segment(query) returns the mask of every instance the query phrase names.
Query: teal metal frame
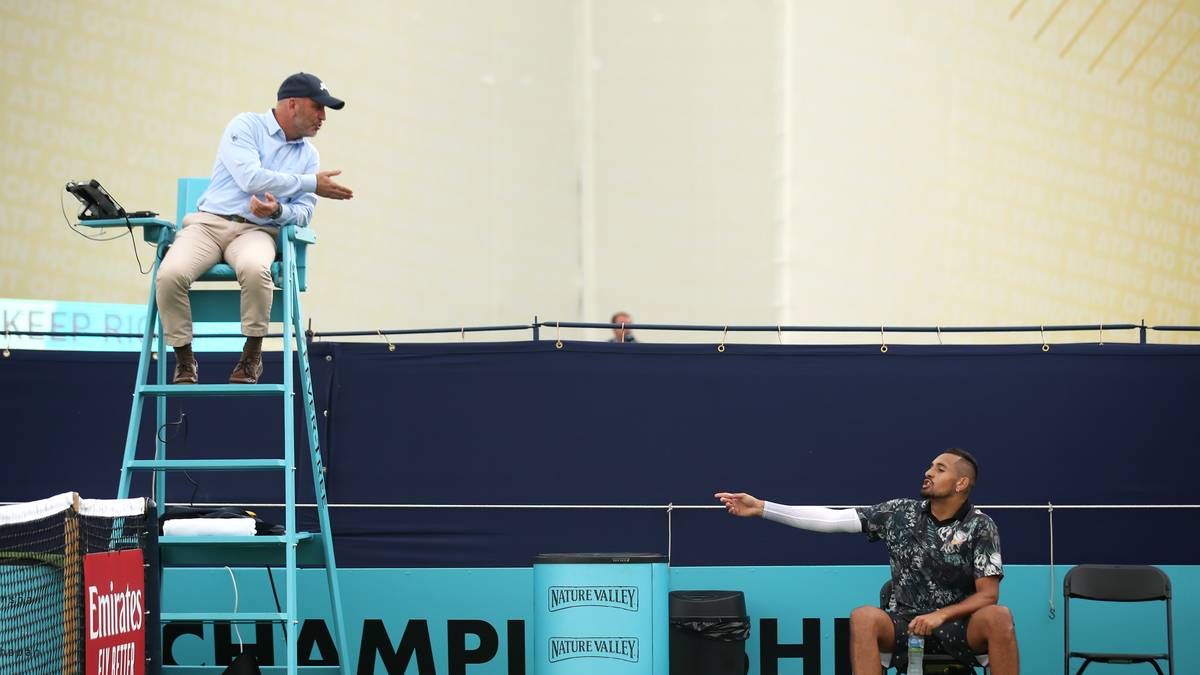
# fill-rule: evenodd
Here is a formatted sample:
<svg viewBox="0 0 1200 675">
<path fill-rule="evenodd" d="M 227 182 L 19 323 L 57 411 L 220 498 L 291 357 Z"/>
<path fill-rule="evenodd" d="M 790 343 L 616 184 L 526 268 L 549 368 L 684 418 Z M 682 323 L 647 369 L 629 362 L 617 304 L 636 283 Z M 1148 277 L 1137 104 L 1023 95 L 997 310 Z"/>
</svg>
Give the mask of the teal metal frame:
<svg viewBox="0 0 1200 675">
<path fill-rule="evenodd" d="M 162 536 L 159 541 L 163 565 L 283 565 L 285 569 L 285 612 L 161 612 L 160 621 L 215 622 L 273 621 L 285 625 L 286 668 L 264 667 L 264 672 L 298 673 L 298 644 L 299 626 L 297 576 L 299 563 L 324 565 L 326 572 L 340 666 L 304 669 L 347 672 L 350 660 L 330 523 L 323 462 L 321 458 L 311 374 L 303 329 L 299 293 L 307 289 L 306 246 L 317 243 L 313 231 L 287 223 L 281 227 L 277 245 L 283 257 L 271 266 L 276 288 L 270 320 L 283 323 L 283 384 L 232 385 L 228 384 L 170 385 L 167 379 L 164 336 L 159 326 L 155 284 L 160 263 L 176 233 L 176 224 L 156 218 L 80 221 L 81 227 L 142 227 L 145 240 L 159 245 L 152 268 L 149 298 L 117 496 L 128 498 L 134 471 L 150 471 L 158 514 L 162 515 L 166 502 L 165 471 L 281 471 L 284 476 L 285 508 L 285 535 L 252 537 Z M 149 397 L 156 401 L 156 429 L 166 424 L 166 399 L 172 397 L 280 397 L 283 408 L 283 458 L 168 460 L 166 442 L 156 433 L 153 460 L 137 459 L 138 436 L 144 404 Z M 298 532 L 296 514 L 294 412 L 295 381 L 293 351 L 298 358 L 307 432 L 320 529 L 320 533 Z M 239 291 L 195 289 L 190 290 L 194 321 L 226 321 L 238 315 Z M 185 214 L 196 211 L 196 203 L 208 184 L 208 178 L 180 178 L 178 187 L 177 218 L 181 228 Z M 228 265 L 217 264 L 197 281 L 235 281 L 235 274 Z M 153 355 L 157 354 L 154 384 L 145 384 Z M 197 666 L 181 666 L 195 672 Z M 213 673 L 224 668 L 212 666 Z"/>
</svg>

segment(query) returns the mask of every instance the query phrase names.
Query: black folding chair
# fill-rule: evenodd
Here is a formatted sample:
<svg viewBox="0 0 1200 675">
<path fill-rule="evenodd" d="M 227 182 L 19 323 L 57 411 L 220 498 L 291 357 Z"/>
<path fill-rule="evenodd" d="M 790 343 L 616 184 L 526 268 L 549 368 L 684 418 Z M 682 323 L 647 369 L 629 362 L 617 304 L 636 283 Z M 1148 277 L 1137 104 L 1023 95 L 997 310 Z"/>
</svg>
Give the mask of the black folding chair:
<svg viewBox="0 0 1200 675">
<path fill-rule="evenodd" d="M 923 663 L 923 670 L 928 675 L 964 675 L 975 673 L 977 668 L 983 669 L 985 675 L 990 672 L 987 666 L 978 663 L 973 667 L 965 664 L 944 653 L 930 649 L 930 644 L 927 640 Z M 893 584 L 889 578 L 880 589 L 880 598 L 879 607 L 886 610 L 891 600 Z M 884 668 L 885 674 L 888 669 Z M 893 655 L 894 660 L 897 655 Z"/>
<path fill-rule="evenodd" d="M 1080 675 L 1092 663 L 1127 664 L 1150 663 L 1160 675 L 1164 675 L 1158 661 L 1167 661 L 1169 675 L 1174 675 L 1171 584 L 1168 576 L 1157 567 L 1142 565 L 1079 565 L 1070 570 L 1064 580 L 1064 675 L 1070 675 L 1069 667 L 1071 658 L 1079 658 L 1084 660 L 1075 675 Z M 1071 598 L 1111 602 L 1132 602 L 1165 601 L 1166 613 L 1167 653 L 1119 653 L 1070 651 L 1070 617 L 1069 602 Z"/>
</svg>

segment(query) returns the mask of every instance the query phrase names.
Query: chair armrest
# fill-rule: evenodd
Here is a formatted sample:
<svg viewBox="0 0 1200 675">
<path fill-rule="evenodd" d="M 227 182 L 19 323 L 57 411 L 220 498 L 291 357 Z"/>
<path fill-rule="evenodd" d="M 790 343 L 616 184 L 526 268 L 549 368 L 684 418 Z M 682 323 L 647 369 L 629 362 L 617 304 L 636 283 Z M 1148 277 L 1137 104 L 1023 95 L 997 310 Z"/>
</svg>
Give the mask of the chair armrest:
<svg viewBox="0 0 1200 675">
<path fill-rule="evenodd" d="M 294 225 L 289 224 L 283 226 L 285 236 L 299 245 L 315 245 L 317 241 L 317 235 L 313 229 L 306 227 L 297 227 Z"/>
<path fill-rule="evenodd" d="M 294 224 L 289 223 L 282 226 L 279 235 L 281 251 L 286 240 L 294 244 L 298 289 L 302 291 L 307 291 L 307 247 L 316 243 L 317 237 L 315 231 L 307 227 L 298 227 Z M 280 279 L 276 279 L 276 285 L 280 283 Z"/>
<path fill-rule="evenodd" d="M 127 227 L 141 227 L 143 231 L 143 237 L 145 241 L 156 244 L 171 243 L 174 239 L 176 225 L 172 222 L 157 218 L 120 218 L 118 219 L 105 219 L 79 220 L 78 225 L 83 227 L 98 228 Z"/>
</svg>

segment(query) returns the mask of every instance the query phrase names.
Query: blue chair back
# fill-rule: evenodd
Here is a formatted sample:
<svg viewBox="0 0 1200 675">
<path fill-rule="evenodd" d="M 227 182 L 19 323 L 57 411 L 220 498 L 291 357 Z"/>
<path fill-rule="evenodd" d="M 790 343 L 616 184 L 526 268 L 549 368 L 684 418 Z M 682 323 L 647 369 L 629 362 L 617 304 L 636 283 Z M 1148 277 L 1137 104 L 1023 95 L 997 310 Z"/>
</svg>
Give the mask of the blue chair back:
<svg viewBox="0 0 1200 675">
<path fill-rule="evenodd" d="M 182 227 L 184 217 L 189 213 L 197 211 L 198 200 L 210 183 L 211 179 L 207 177 L 185 177 L 178 179 L 176 223 L 177 227 Z"/>
</svg>

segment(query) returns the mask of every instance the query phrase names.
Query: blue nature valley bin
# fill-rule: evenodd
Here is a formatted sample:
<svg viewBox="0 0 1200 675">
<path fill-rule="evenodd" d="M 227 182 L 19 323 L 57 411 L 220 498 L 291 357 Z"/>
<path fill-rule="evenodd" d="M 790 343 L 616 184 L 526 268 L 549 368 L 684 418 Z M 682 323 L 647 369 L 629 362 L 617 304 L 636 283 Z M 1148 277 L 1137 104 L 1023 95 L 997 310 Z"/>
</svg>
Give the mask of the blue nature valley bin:
<svg viewBox="0 0 1200 675">
<path fill-rule="evenodd" d="M 668 557 L 660 554 L 628 553 L 575 553 L 571 554 L 540 554 L 534 559 L 534 675 L 668 675 Z"/>
</svg>

